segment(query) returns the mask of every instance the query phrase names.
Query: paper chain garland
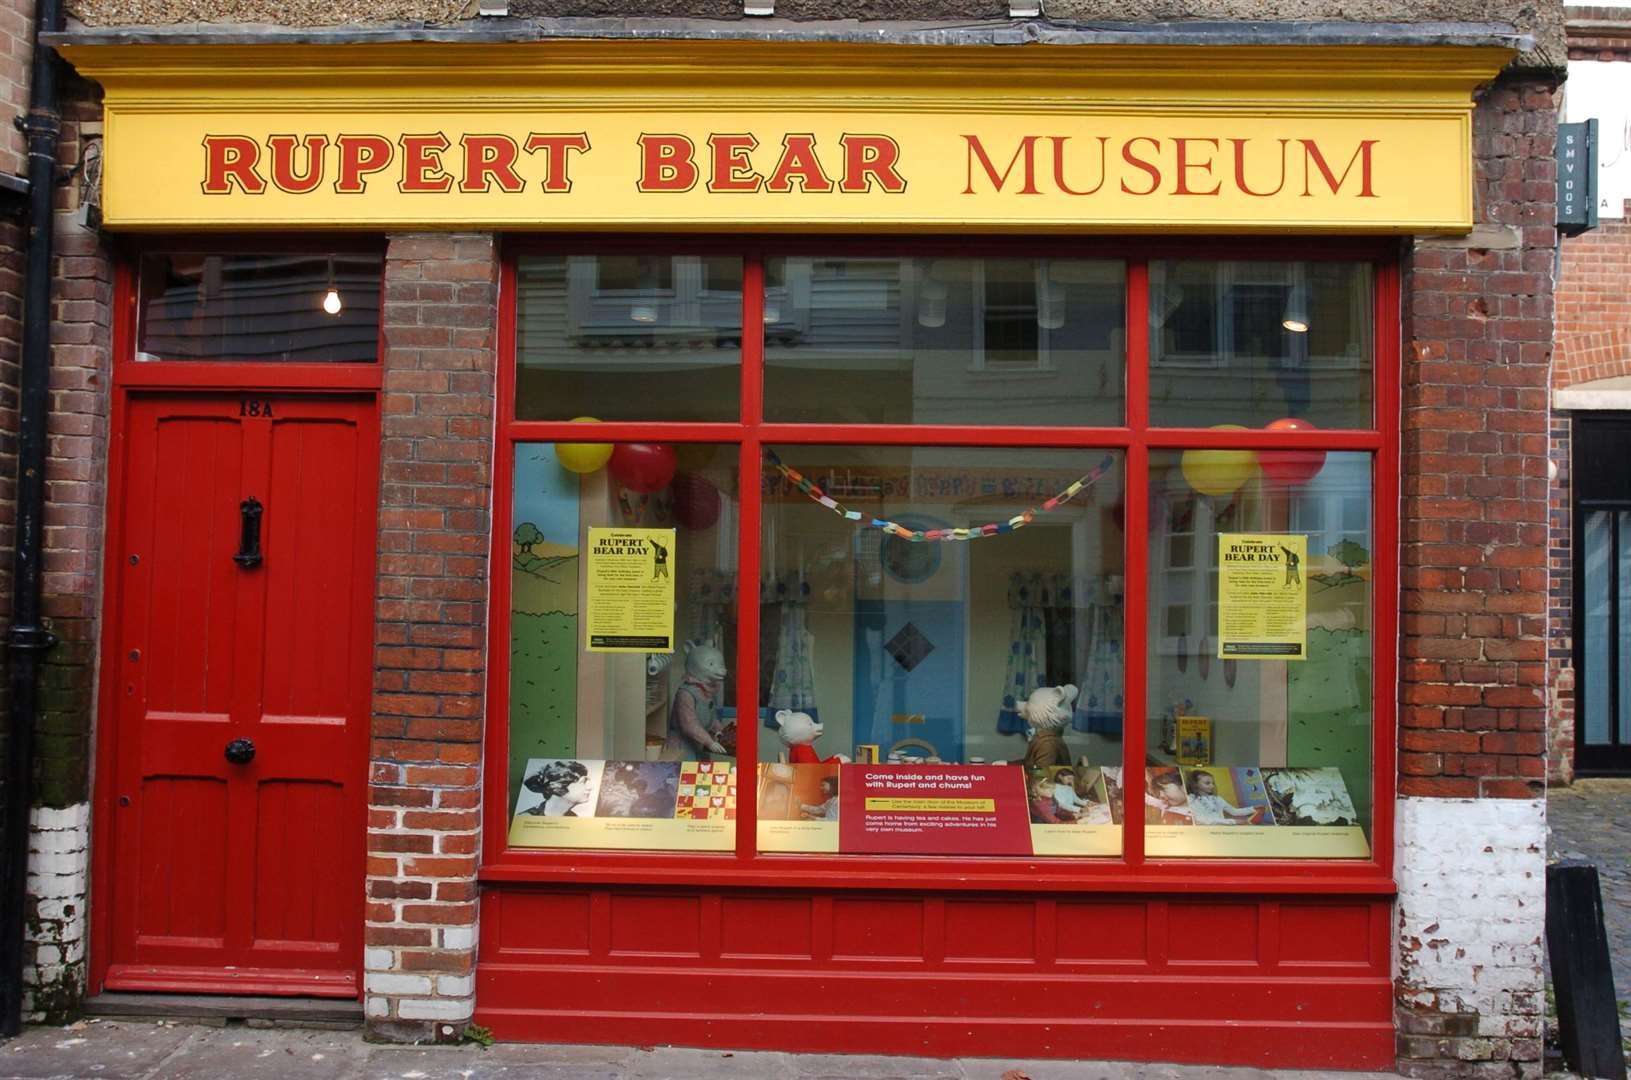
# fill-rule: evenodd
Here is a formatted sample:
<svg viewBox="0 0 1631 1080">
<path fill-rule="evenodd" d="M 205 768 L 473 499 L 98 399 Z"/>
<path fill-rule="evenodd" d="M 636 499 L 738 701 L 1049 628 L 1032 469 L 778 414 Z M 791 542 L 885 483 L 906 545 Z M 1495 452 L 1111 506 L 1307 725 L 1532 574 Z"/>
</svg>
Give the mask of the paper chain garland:
<svg viewBox="0 0 1631 1080">
<path fill-rule="evenodd" d="M 947 542 L 979 539 L 1013 531 L 1031 523 L 1038 514 L 1052 511 L 1095 483 L 1114 466 L 1114 456 L 1107 454 L 1095 468 L 1037 507 L 1028 509 L 1006 521 L 968 527 L 924 530 L 913 530 L 896 522 L 870 517 L 860 512 L 847 509 L 794 469 L 785 465 L 771 449 L 765 448 L 765 456 L 774 467 L 810 499 L 850 521 L 856 521 L 911 542 Z"/>
</svg>

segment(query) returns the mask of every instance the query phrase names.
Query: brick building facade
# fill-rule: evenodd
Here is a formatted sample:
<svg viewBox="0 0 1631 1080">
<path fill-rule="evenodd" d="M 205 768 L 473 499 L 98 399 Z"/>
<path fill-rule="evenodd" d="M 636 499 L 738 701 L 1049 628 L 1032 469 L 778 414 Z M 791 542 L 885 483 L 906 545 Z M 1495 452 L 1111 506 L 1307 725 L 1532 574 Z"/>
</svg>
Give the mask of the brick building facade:
<svg viewBox="0 0 1631 1080">
<path fill-rule="evenodd" d="M 1553 398 L 1550 457 L 1554 472 L 1551 488 L 1549 559 L 1549 778 L 1554 782 L 1571 783 L 1576 771 L 1577 736 L 1576 699 L 1576 529 L 1573 440 L 1576 419 L 1612 415 L 1631 407 L 1631 394 L 1626 388 L 1631 371 L 1631 301 L 1626 292 L 1631 279 L 1631 213 L 1616 189 L 1604 191 L 1598 227 L 1562 241 L 1558 273 L 1556 348 L 1550 386 Z M 1631 8 L 1576 5 L 1568 9 L 1567 39 L 1570 64 L 1613 65 L 1631 76 Z M 1600 160 L 1609 161 L 1622 154 L 1625 135 L 1617 123 L 1612 98 L 1603 99 L 1596 85 L 1576 92 L 1579 104 L 1570 111 L 1579 118 L 1602 116 Z"/>
<path fill-rule="evenodd" d="M 1396 728 L 1376 744 L 1397 752 L 1381 790 L 1395 796 L 1376 844 L 1391 851 L 1393 906 L 1371 895 L 1337 911 L 1352 934 L 1391 928 L 1365 953 L 1366 975 L 1387 985 L 1396 1063 L 1407 1075 L 1538 1076 L 1544 1004 L 1540 954 L 1549 688 L 1568 685 L 1555 657 L 1558 507 L 1549 505 L 1548 465 L 1560 434 L 1547 408 L 1553 365 L 1558 12 L 1548 8 L 1510 40 L 1526 48 L 1503 74 L 1473 91 L 1471 232 L 1407 237 L 1397 248 L 1397 301 L 1379 300 L 1381 325 L 1397 325 L 1401 360 L 1396 402 L 1400 457 L 1398 594 L 1374 599 L 1398 616 Z M 693 892 L 683 873 L 645 879 L 587 858 L 601 876 L 541 907 L 545 893 L 483 875 L 505 807 L 493 805 L 491 777 L 492 679 L 507 677 L 493 644 L 494 521 L 494 469 L 502 344 L 512 309 L 501 294 L 506 238 L 499 229 L 385 230 L 378 393 L 380 441 L 360 1000 L 372 1032 L 393 1039 L 456 1040 L 498 993 L 483 971 L 516 977 L 515 927 L 540 912 L 584 912 L 584 951 L 619 952 L 617 920 L 668 899 L 700 926 L 698 957 L 729 960 L 718 924 L 775 887 L 762 877 L 725 893 Z M 134 272 L 110 239 L 82 225 L 71 185 L 59 209 L 46 607 L 62 640 L 44 674 L 34 1013 L 51 1019 L 72 1012 L 98 965 L 86 957 L 89 850 L 93 848 L 89 746 L 97 721 L 97 666 L 106 590 L 110 423 L 126 391 L 114 388 L 121 330 L 115 276 Z M 1257 942 L 1293 927 L 1298 897 L 1269 890 L 1218 914 Z M 61 156 L 65 170 L 80 162 L 102 115 L 96 84 L 76 83 Z M 1053 930 L 1059 909 L 993 885 L 988 910 L 1035 919 L 1036 941 Z M 86 22 L 63 40 L 119 45 L 120 4 L 84 5 Z M 670 13 L 729 20 L 667 27 L 669 33 L 759 34 L 739 12 L 686 11 Z M 968 907 L 950 896 L 926 900 L 925 940 L 947 933 L 948 912 Z M 1157 895 L 1140 925 L 1163 928 L 1183 904 Z M 1402 22 L 1465 14 L 1454 6 L 1398 12 Z M 543 935 L 531 947 L 537 955 L 577 954 Z M 297 3 L 282 13 L 291 26 L 321 19 Z M 944 10 L 936 16 L 995 18 L 1001 40 L 1002 12 Z M 816 912 L 856 902 L 818 891 Z M 1090 19 L 1095 10 L 1051 11 L 1056 20 Z M 1162 943 L 1149 971 L 1171 975 Z M 203 41 L 157 27 L 154 40 Z M 1293 977 L 1275 956 L 1261 971 Z M 809 29 L 792 23 L 776 30 L 794 38 Z M 885 896 L 893 913 L 917 904 Z"/>
</svg>

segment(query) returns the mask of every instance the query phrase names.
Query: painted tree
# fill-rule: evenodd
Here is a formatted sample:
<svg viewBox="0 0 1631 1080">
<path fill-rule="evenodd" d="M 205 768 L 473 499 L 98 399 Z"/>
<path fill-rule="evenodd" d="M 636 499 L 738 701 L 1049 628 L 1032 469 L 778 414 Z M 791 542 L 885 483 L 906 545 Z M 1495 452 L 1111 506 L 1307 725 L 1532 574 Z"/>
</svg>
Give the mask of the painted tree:
<svg viewBox="0 0 1631 1080">
<path fill-rule="evenodd" d="M 531 554 L 533 546 L 543 540 L 543 536 L 539 529 L 532 522 L 525 522 L 516 528 L 514 535 L 514 541 L 521 549 L 524 554 Z"/>
<path fill-rule="evenodd" d="M 1339 561 L 1351 572 L 1368 563 L 1370 557 L 1367 549 L 1351 540 L 1344 540 L 1328 548 L 1328 554 Z"/>
</svg>

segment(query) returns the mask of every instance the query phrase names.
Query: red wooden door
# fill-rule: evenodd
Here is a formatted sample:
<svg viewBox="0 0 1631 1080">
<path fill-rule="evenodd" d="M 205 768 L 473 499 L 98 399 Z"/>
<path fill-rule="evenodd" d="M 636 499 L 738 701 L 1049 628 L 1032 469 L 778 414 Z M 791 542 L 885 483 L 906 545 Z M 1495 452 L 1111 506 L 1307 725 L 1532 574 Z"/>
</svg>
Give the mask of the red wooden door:
<svg viewBox="0 0 1631 1080">
<path fill-rule="evenodd" d="M 109 989 L 351 996 L 358 994 L 363 910 L 368 721 L 378 445 L 373 399 L 232 394 L 132 397 L 125 427 L 118 604 L 114 659 L 113 920 L 106 985 Z M 259 561 L 244 509 L 250 499 L 259 503 Z"/>
</svg>

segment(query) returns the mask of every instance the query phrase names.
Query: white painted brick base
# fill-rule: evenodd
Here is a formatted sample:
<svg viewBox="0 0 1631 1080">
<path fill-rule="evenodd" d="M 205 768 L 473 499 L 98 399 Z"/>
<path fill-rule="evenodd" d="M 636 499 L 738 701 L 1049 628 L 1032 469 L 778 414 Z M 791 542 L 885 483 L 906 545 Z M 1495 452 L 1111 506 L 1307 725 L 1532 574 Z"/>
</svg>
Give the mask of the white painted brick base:
<svg viewBox="0 0 1631 1080">
<path fill-rule="evenodd" d="M 83 803 L 63 809 L 35 808 L 32 813 L 27 891 L 34 908 L 25 933 L 32 960 L 25 959 L 23 974 L 25 986 L 24 1015 L 33 1022 L 46 1018 L 45 1009 L 61 997 L 63 987 L 72 987 L 75 1001 L 84 990 L 88 899 L 88 867 L 90 832 L 90 804 Z"/>
<path fill-rule="evenodd" d="M 1396 992 L 1401 1011 L 1401 1058 L 1428 1058 L 1432 1052 L 1468 1062 L 1510 1061 L 1521 1067 L 1508 1075 L 1538 1074 L 1539 1043 L 1544 1009 L 1545 805 L 1543 800 L 1400 798 L 1397 809 L 1398 950 L 1396 956 Z"/>
</svg>

